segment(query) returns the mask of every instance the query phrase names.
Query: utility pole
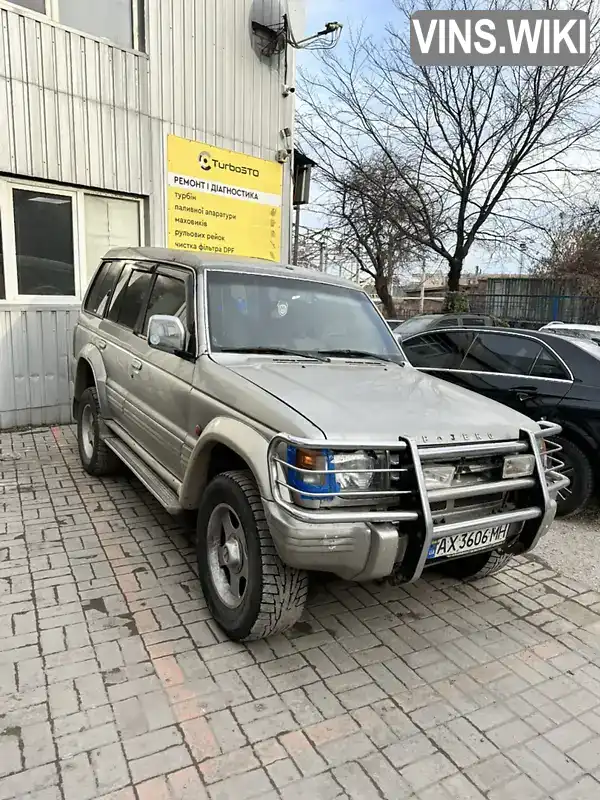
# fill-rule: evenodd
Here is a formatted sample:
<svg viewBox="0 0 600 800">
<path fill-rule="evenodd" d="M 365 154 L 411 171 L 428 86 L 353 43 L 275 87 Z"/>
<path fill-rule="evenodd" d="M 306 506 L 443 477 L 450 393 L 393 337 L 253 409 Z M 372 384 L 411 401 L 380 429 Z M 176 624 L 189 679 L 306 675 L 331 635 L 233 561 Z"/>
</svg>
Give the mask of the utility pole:
<svg viewBox="0 0 600 800">
<path fill-rule="evenodd" d="M 319 268 L 322 273 L 325 271 L 325 244 L 322 239 L 319 244 L 320 251 L 319 262 Z"/>
<path fill-rule="evenodd" d="M 300 223 L 301 207 L 298 203 L 295 208 L 294 244 L 292 261 L 293 265 L 298 265 L 299 250 L 300 228 Z"/>
<path fill-rule="evenodd" d="M 522 241 L 519 246 L 520 248 L 520 256 L 519 273 L 519 277 L 523 276 L 524 266 L 524 259 L 527 248 L 526 242 Z"/>
<path fill-rule="evenodd" d="M 424 311 L 425 297 L 426 267 L 426 259 L 424 255 L 422 257 L 421 271 L 420 294 L 420 311 L 421 315 Z"/>
</svg>

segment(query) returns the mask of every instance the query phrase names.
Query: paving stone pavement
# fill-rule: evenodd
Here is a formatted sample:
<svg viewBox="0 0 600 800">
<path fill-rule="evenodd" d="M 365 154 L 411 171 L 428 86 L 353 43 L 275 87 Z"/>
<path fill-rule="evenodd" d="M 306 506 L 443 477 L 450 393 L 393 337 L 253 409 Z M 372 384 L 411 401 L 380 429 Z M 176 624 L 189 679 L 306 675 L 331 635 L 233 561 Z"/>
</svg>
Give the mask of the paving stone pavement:
<svg viewBox="0 0 600 800">
<path fill-rule="evenodd" d="M 498 576 L 466 585 L 433 574 L 409 587 L 317 581 L 304 619 L 291 633 L 245 646 L 229 642 L 211 620 L 197 582 L 193 543 L 188 532 L 165 513 L 142 487 L 126 475 L 103 481 L 90 478 L 80 469 L 72 427 L 0 435 L 0 799 L 55 800 L 170 800 L 322 799 L 349 798 L 500 800 L 583 800 L 600 797 L 600 595 L 524 557 Z"/>
</svg>

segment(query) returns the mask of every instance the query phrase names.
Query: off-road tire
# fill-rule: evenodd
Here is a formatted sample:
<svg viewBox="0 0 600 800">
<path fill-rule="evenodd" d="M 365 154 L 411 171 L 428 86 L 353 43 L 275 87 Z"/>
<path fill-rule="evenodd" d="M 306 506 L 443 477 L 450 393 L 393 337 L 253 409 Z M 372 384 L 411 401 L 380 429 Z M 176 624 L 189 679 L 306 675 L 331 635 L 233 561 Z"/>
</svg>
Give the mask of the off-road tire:
<svg viewBox="0 0 600 800">
<path fill-rule="evenodd" d="M 81 462 L 84 470 L 94 477 L 100 477 L 112 475 L 119 471 L 121 464 L 118 458 L 106 445 L 100 437 L 100 426 L 101 416 L 96 387 L 89 387 L 82 394 L 78 404 L 77 413 L 77 428 L 78 448 Z M 92 457 L 88 458 L 83 448 L 82 435 L 82 420 L 85 408 L 89 406 L 91 410 L 94 422 L 94 447 Z"/>
<path fill-rule="evenodd" d="M 583 510 L 589 502 L 594 492 L 595 484 L 594 471 L 590 459 L 580 448 L 570 440 L 561 436 L 553 437 L 552 441 L 561 446 L 562 450 L 556 454 L 557 458 L 565 463 L 565 467 L 569 470 L 569 475 L 572 483 L 557 498 L 557 516 L 564 517 L 575 515 Z"/>
<path fill-rule="evenodd" d="M 464 580 L 472 580 L 489 576 L 503 569 L 510 560 L 512 555 L 496 550 L 495 550 L 464 557 L 465 558 L 450 559 L 440 566 L 440 570 L 452 577 Z"/>
<path fill-rule="evenodd" d="M 237 641 L 248 641 L 266 638 L 289 629 L 299 620 L 305 606 L 308 590 L 308 575 L 304 572 L 288 566 L 281 561 L 268 528 L 259 491 L 252 473 L 248 471 L 231 471 L 219 475 L 211 481 L 205 492 L 198 512 L 197 531 L 197 549 L 199 577 L 207 604 L 215 620 L 230 638 Z M 221 503 L 226 503 L 236 512 L 243 527 L 247 545 L 249 574 L 247 590 L 240 606 L 232 610 L 221 600 L 214 586 L 207 556 L 207 526 L 213 510 Z"/>
</svg>

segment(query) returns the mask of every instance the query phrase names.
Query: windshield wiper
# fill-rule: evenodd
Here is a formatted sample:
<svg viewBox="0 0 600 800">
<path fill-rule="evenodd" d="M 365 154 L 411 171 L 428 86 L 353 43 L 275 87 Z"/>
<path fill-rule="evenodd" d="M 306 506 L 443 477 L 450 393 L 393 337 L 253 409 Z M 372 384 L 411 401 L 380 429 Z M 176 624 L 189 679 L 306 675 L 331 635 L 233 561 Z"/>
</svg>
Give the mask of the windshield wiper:
<svg viewBox="0 0 600 800">
<path fill-rule="evenodd" d="M 239 347 L 222 349 L 222 352 L 245 354 L 287 355 L 309 359 L 322 362 L 330 362 L 330 358 L 318 352 L 313 352 L 277 347 L 260 347 Z"/>
<path fill-rule="evenodd" d="M 405 364 L 404 360 L 397 361 L 397 360 L 391 357 L 370 352 L 350 349 L 336 349 L 334 350 L 319 350 L 318 353 L 323 356 L 355 358 L 368 359 L 372 359 L 389 363 Z"/>
</svg>

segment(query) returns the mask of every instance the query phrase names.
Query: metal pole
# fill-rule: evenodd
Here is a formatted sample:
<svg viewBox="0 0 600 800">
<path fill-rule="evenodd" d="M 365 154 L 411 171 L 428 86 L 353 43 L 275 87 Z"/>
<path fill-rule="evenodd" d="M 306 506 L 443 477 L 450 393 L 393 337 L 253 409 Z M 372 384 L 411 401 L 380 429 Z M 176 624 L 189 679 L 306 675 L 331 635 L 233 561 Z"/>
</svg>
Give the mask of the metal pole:
<svg viewBox="0 0 600 800">
<path fill-rule="evenodd" d="M 426 267 L 425 256 L 422 260 L 421 275 L 420 298 L 420 312 L 422 315 L 424 311 L 425 293 Z"/>
<path fill-rule="evenodd" d="M 325 245 L 323 241 L 321 241 L 319 245 L 320 249 L 320 253 L 319 266 L 320 271 L 323 272 L 325 271 Z"/>
<path fill-rule="evenodd" d="M 294 244 L 292 264 L 296 265 L 298 264 L 299 250 L 300 222 L 301 207 L 299 203 L 295 209 Z"/>
</svg>

